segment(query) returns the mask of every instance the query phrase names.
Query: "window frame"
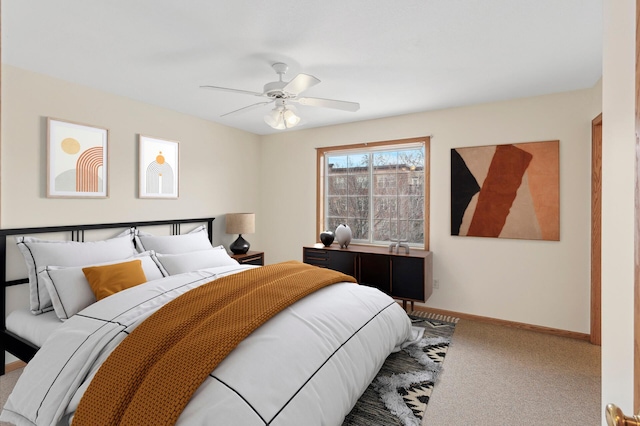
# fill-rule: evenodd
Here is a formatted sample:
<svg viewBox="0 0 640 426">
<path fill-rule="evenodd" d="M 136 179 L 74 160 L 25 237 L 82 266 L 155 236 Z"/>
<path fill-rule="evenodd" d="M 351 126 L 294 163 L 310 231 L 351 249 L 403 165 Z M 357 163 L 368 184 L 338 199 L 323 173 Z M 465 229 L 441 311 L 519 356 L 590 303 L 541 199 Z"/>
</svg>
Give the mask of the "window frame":
<svg viewBox="0 0 640 426">
<path fill-rule="evenodd" d="M 367 150 L 374 148 L 386 148 L 393 149 L 402 145 L 420 143 L 424 143 L 424 209 L 424 250 L 429 250 L 430 232 L 429 234 L 430 221 L 430 136 L 384 141 L 370 142 L 346 145 L 322 147 L 316 148 L 317 159 L 316 160 L 316 242 L 320 242 L 319 237 L 320 233 L 324 231 L 324 214 L 325 210 L 324 187 L 325 178 L 324 161 L 326 154 L 329 152 L 333 153 L 342 151 Z M 366 245 L 383 246 L 378 244 L 365 244 L 353 242 L 354 245 Z"/>
</svg>

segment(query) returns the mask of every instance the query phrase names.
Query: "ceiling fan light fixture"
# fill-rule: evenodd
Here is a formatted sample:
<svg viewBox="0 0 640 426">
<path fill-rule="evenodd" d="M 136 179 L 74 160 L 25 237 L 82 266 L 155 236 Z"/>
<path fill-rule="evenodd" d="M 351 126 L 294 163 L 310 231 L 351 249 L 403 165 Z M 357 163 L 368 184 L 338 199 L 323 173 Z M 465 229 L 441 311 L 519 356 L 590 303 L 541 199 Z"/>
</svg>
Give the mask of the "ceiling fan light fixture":
<svg viewBox="0 0 640 426">
<path fill-rule="evenodd" d="M 299 124 L 301 119 L 298 115 L 295 114 L 294 110 L 290 107 L 284 109 L 284 111 L 282 115 L 285 122 L 288 128 L 293 127 Z"/>
<path fill-rule="evenodd" d="M 321 82 L 318 78 L 308 74 L 300 73 L 288 82 L 282 78 L 288 70 L 288 65 L 278 62 L 271 65 L 278 76 L 278 81 L 273 81 L 265 84 L 262 93 L 225 87 L 205 85 L 199 87 L 210 89 L 267 98 L 267 101 L 257 103 L 220 115 L 224 117 L 248 111 L 264 105 L 275 103 L 275 108 L 264 116 L 264 121 L 272 128 L 282 130 L 298 126 L 302 121 L 296 110 L 290 103 L 295 103 L 309 106 L 330 108 L 353 112 L 358 111 L 360 107 L 359 103 L 329 99 L 310 97 L 300 97 L 301 93 Z"/>
<path fill-rule="evenodd" d="M 287 106 L 279 106 L 274 108 L 270 113 L 264 116 L 264 121 L 271 127 L 278 130 L 282 130 L 294 127 L 299 124 L 301 119 L 295 112 L 293 107 Z"/>
<path fill-rule="evenodd" d="M 282 115 L 282 107 L 276 107 L 268 114 L 264 116 L 264 122 L 273 128 L 281 130 L 286 128 L 284 122 Z"/>
</svg>

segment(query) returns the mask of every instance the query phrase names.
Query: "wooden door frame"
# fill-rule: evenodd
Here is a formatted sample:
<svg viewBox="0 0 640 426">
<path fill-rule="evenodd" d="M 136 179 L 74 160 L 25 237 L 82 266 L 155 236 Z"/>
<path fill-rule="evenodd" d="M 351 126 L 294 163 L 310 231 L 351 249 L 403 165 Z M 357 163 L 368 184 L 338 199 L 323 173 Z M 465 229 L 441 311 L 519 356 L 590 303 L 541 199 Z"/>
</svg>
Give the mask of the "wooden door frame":
<svg viewBox="0 0 640 426">
<path fill-rule="evenodd" d="M 640 412 L 640 259 L 640 176 L 640 78 L 640 0 L 636 0 L 636 36 L 635 91 L 635 151 L 636 155 L 635 166 L 635 190 L 634 245 L 634 346 L 634 373 L 633 389 L 634 413 Z"/>
<path fill-rule="evenodd" d="M 590 317 L 591 321 L 590 336 L 590 343 L 597 345 L 601 345 L 601 242 L 602 176 L 602 114 L 600 114 L 592 120 L 592 147 L 591 170 L 591 302 Z"/>
</svg>

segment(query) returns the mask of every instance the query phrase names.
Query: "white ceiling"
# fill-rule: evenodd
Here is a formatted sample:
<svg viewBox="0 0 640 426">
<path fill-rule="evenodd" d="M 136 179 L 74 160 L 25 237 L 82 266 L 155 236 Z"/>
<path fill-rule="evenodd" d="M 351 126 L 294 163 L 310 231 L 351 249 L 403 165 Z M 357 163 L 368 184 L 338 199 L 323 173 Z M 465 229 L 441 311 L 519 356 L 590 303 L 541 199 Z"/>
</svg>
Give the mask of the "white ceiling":
<svg viewBox="0 0 640 426">
<path fill-rule="evenodd" d="M 356 113 L 308 106 L 297 107 L 304 121 L 296 130 L 404 114 L 592 87 L 602 75 L 602 0 L 227 0 L 2 0 L 2 62 L 259 134 L 276 133 L 262 121 L 271 105 L 220 119 L 222 114 L 263 100 L 254 96 L 201 89 L 200 85 L 217 85 L 262 93 L 263 84 L 278 79 L 270 64 L 283 61 L 290 66 L 285 81 L 302 72 L 315 76 L 322 82 L 303 93 L 308 96 L 359 102 L 362 107 Z"/>
</svg>

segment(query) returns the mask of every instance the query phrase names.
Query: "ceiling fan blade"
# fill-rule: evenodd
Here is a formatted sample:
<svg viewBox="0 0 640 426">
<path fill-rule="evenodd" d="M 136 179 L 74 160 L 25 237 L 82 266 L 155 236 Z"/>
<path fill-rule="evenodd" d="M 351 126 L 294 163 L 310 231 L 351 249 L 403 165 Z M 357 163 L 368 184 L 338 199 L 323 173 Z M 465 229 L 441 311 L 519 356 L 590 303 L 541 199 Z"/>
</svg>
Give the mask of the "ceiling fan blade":
<svg viewBox="0 0 640 426">
<path fill-rule="evenodd" d="M 269 104 L 274 102 L 275 100 L 272 101 L 262 102 L 250 105 L 230 112 L 221 115 L 220 117 L 223 117 L 231 115 L 242 112 L 245 112 L 259 107 L 265 105 Z"/>
<path fill-rule="evenodd" d="M 336 100 L 317 98 L 309 97 L 304 98 L 298 98 L 294 100 L 302 105 L 314 106 L 330 108 L 337 109 L 354 112 L 359 110 L 360 104 L 356 102 L 352 102 Z"/>
<path fill-rule="evenodd" d="M 320 80 L 313 76 L 306 74 L 301 73 L 292 79 L 282 90 L 286 92 L 294 94 L 298 94 L 302 92 L 319 83 L 320 83 Z"/>
<path fill-rule="evenodd" d="M 204 85 L 199 87 L 214 90 L 225 91 L 234 93 L 238 93 L 251 95 L 258 96 L 265 96 L 264 93 L 261 93 L 243 90 L 230 88 L 221 87 L 208 85 Z"/>
</svg>

